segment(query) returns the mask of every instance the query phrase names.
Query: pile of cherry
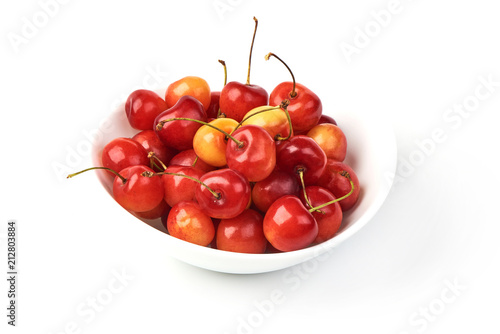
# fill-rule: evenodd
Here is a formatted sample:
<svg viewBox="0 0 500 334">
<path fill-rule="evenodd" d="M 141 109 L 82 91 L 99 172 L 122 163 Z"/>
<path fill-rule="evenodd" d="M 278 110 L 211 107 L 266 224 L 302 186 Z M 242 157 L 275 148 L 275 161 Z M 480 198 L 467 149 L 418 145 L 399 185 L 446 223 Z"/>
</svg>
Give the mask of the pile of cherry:
<svg viewBox="0 0 500 334">
<path fill-rule="evenodd" d="M 102 152 L 102 165 L 69 175 L 71 177 L 91 169 L 105 169 L 113 179 L 113 197 L 122 207 L 143 219 L 160 219 L 171 236 L 196 244 L 233 252 L 260 253 L 298 250 L 327 240 L 335 236 L 342 223 L 343 213 L 353 208 L 358 199 L 360 189 L 358 179 L 352 168 L 344 162 L 347 151 L 347 138 L 333 118 L 323 114 L 321 100 L 313 91 L 294 81 L 280 83 L 268 94 L 264 88 L 250 83 L 250 62 L 246 84 L 234 81 L 228 83 L 225 63 L 221 60 L 226 74 L 222 91 L 212 91 L 204 79 L 194 76 L 185 77 L 169 85 L 163 97 L 150 90 L 138 90 L 131 93 L 125 104 L 125 110 L 130 126 L 139 132 L 131 138 L 119 137 L 107 143 Z M 270 52 L 265 59 L 274 56 L 290 70 L 280 58 Z"/>
</svg>

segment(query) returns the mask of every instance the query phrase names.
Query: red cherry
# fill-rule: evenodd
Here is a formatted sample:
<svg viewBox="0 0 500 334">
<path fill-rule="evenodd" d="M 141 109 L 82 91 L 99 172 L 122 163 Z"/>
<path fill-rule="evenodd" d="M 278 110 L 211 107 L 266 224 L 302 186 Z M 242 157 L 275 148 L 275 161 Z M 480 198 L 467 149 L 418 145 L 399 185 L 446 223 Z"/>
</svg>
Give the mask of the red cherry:
<svg viewBox="0 0 500 334">
<path fill-rule="evenodd" d="M 207 120 L 206 114 L 201 103 L 193 97 L 189 96 L 182 96 L 174 106 L 161 113 L 155 120 L 155 130 L 157 135 L 160 139 L 167 147 L 171 147 L 180 151 L 189 149 L 193 147 L 193 136 L 201 125 L 201 124 L 191 121 L 179 120 L 164 122 L 173 118 L 186 118 L 195 119 L 206 122 Z"/>
<path fill-rule="evenodd" d="M 153 129 L 154 121 L 159 114 L 168 108 L 166 103 L 159 95 L 152 91 L 143 89 L 132 92 L 127 99 L 125 105 L 125 111 L 129 122 L 132 127 L 140 130 Z"/>
<path fill-rule="evenodd" d="M 246 85 L 238 82 L 229 82 L 222 89 L 219 102 L 221 112 L 228 117 L 234 119 L 238 122 L 242 120 L 246 113 L 257 107 L 267 105 L 268 103 L 268 94 L 266 90 L 259 86 L 250 84 L 250 74 L 252 54 L 253 46 L 258 25 L 258 21 L 254 16 L 255 25 L 254 32 L 250 49 L 248 71 Z M 278 105 L 282 102 L 280 101 Z"/>
<path fill-rule="evenodd" d="M 137 142 L 129 138 L 120 137 L 112 140 L 103 148 L 101 159 L 102 166 L 119 172 L 127 167 L 137 165 L 149 165 L 148 152 Z"/>
<path fill-rule="evenodd" d="M 226 219 L 235 217 L 245 210 L 249 203 L 251 190 L 248 180 L 240 172 L 227 168 L 206 172 L 200 179 L 205 185 L 198 185 L 195 192 L 196 199 L 205 213 L 214 218 Z"/>
<path fill-rule="evenodd" d="M 244 253 L 264 253 L 267 245 L 267 240 L 264 235 L 263 230 L 263 219 L 262 215 L 255 211 L 250 209 L 247 209 L 237 216 L 230 219 L 223 219 L 219 222 L 216 233 L 216 245 L 217 249 L 228 251 Z"/>
<path fill-rule="evenodd" d="M 298 197 L 290 195 L 285 195 L 274 202 L 269 208 L 264 218 L 263 225 L 264 234 L 269 242 L 277 249 L 281 251 L 292 251 L 302 249 L 310 245 L 314 240 L 318 233 L 318 224 L 312 215 L 302 203 Z"/>
<path fill-rule="evenodd" d="M 165 193 L 164 197 L 167 204 L 173 206 L 182 201 L 194 200 L 195 196 L 195 190 L 198 184 L 197 182 L 185 177 L 173 175 L 165 174 L 162 177 Z M 169 166 L 165 171 L 165 173 L 172 173 L 186 175 L 198 180 L 206 173 L 201 170 L 193 167 L 183 166 Z"/>
<path fill-rule="evenodd" d="M 276 86 L 270 95 L 269 102 L 272 105 L 278 104 L 285 99 L 291 100 L 288 108 L 294 132 L 297 133 L 307 131 L 317 124 L 322 114 L 322 103 L 318 96 L 313 92 L 302 84 L 296 83 L 295 78 L 291 70 L 286 63 L 273 53 L 266 54 L 266 60 L 273 56 L 286 66 L 292 77 L 293 82 L 283 82 Z"/>
<path fill-rule="evenodd" d="M 156 207 L 151 210 L 143 212 L 134 212 L 134 214 L 138 217 L 143 219 L 152 220 L 160 218 L 165 216 L 169 212 L 170 208 L 170 207 L 165 201 L 161 201 Z"/>
<path fill-rule="evenodd" d="M 201 170 L 205 172 L 211 171 L 217 168 L 206 163 L 202 160 L 198 158 L 194 150 L 195 149 L 189 149 L 180 152 L 176 155 L 170 160 L 170 166 L 190 166 Z"/>
<path fill-rule="evenodd" d="M 274 140 L 268 132 L 260 126 L 252 125 L 247 125 L 237 129 L 232 135 L 234 139 L 239 140 L 239 145 L 233 140 L 228 141 L 226 149 L 226 158 L 228 167 L 240 172 L 251 182 L 257 182 L 262 180 L 269 176 L 275 168 L 276 162 L 276 148 Z"/>
<path fill-rule="evenodd" d="M 179 239 L 202 246 L 206 246 L 210 244 L 215 235 L 215 230 L 214 225 L 210 217 L 204 213 L 198 204 L 192 201 L 183 201 L 172 207 L 167 218 L 166 227 L 170 235 Z"/>
<path fill-rule="evenodd" d="M 125 179 L 125 183 L 120 177 L 115 177 L 113 184 L 113 196 L 117 202 L 127 210 L 135 212 L 143 212 L 153 210 L 163 201 L 164 193 L 163 185 L 160 176 L 153 176 L 149 177 L 143 175 L 144 172 L 153 173 L 153 170 L 146 166 L 141 165 L 127 167 L 118 173 Z"/>
<path fill-rule="evenodd" d="M 175 156 L 178 152 L 174 149 L 170 147 L 165 146 L 161 140 L 159 139 L 154 130 L 150 129 L 148 130 L 144 130 L 138 133 L 131 138 L 138 142 L 148 153 L 153 152 L 160 161 L 166 165 L 169 163 L 173 156 Z"/>
<path fill-rule="evenodd" d="M 300 182 L 300 174 L 302 173 L 305 184 L 310 185 L 315 184 L 322 175 L 326 165 L 327 158 L 324 152 L 321 148 L 312 138 L 302 135 L 298 135 L 292 137 L 286 141 L 282 142 L 277 148 L 277 164 L 280 169 L 292 175 L 295 175 Z"/>
<path fill-rule="evenodd" d="M 334 119 L 330 116 L 323 114 L 322 114 L 318 122 L 318 124 L 330 123 L 331 124 L 337 125 L 337 123 L 335 119 Z"/>
<path fill-rule="evenodd" d="M 344 212 L 352 209 L 359 199 L 360 193 L 360 185 L 358 177 L 352 168 L 348 165 L 344 163 L 328 159 L 324 172 L 317 184 L 329 190 L 335 197 L 339 198 L 349 193 L 352 187 L 349 180 L 340 174 L 343 170 L 349 174 L 354 185 L 354 189 L 352 194 L 346 198 L 338 202 Z"/>
<path fill-rule="evenodd" d="M 335 202 L 320 209 L 320 211 L 313 211 L 312 214 L 318 224 L 318 234 L 313 243 L 320 243 L 330 239 L 337 233 L 341 225 L 343 214 L 339 202 Z M 313 208 L 325 203 L 336 200 L 336 198 L 332 193 L 323 187 L 315 186 L 309 186 L 305 188 L 308 199 Z M 301 192 L 300 197 L 302 202 L 306 208 L 311 209 L 311 207 L 305 198 L 303 192 Z"/>
<path fill-rule="evenodd" d="M 270 176 L 263 180 L 256 183 L 255 184 L 252 189 L 252 201 L 256 208 L 263 212 L 266 212 L 273 202 L 285 195 L 299 195 L 300 185 L 295 176 L 293 176 L 285 172 L 278 170 L 274 170 Z"/>
<path fill-rule="evenodd" d="M 213 92 L 211 92 L 211 99 L 210 104 L 206 112 L 207 115 L 207 119 L 214 119 L 218 117 L 219 107 L 219 101 L 221 92 L 217 91 Z"/>
</svg>

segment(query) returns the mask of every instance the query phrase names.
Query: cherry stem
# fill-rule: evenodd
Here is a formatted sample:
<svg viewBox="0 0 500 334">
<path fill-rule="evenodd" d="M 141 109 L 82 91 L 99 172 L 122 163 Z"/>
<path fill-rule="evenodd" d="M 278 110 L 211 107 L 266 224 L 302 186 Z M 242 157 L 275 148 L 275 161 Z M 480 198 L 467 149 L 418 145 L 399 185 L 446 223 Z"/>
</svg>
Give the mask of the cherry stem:
<svg viewBox="0 0 500 334">
<path fill-rule="evenodd" d="M 354 191 L 354 184 L 348 172 L 347 171 L 343 171 L 339 174 L 345 177 L 349 180 L 351 187 L 351 188 L 350 192 L 345 195 L 341 197 L 326 203 L 320 205 L 316 207 L 310 209 L 309 212 L 312 212 L 317 210 L 334 203 L 342 200 L 350 196 Z"/>
<path fill-rule="evenodd" d="M 288 105 L 289 105 L 290 101 L 286 99 L 282 102 L 282 106 L 285 101 L 286 103 L 282 109 L 283 109 L 286 115 L 289 126 L 289 132 L 287 136 L 286 137 L 282 137 L 282 136 L 278 134 L 275 139 L 275 140 L 284 141 L 288 140 L 292 135 L 293 131 L 293 128 L 291 118 L 287 109 Z"/>
<path fill-rule="evenodd" d="M 191 166 L 191 167 L 195 167 L 195 166 L 199 159 L 200 158 L 196 155 L 194 160 Z"/>
<path fill-rule="evenodd" d="M 126 183 L 127 179 L 121 175 L 116 171 L 110 168 L 106 167 L 91 167 L 72 174 L 68 174 L 67 178 L 71 178 L 82 173 L 92 170 L 103 169 L 111 172 L 121 179 L 124 185 Z"/>
<path fill-rule="evenodd" d="M 221 194 L 217 192 L 212 189 L 206 184 L 200 180 L 195 178 L 188 175 L 178 173 L 166 172 L 161 172 L 155 173 L 147 171 L 146 171 L 142 173 L 143 176 L 148 177 L 152 177 L 156 175 L 169 175 L 183 177 L 188 179 L 194 181 L 203 186 L 218 200 L 221 198 Z"/>
<path fill-rule="evenodd" d="M 274 53 L 270 52 L 265 57 L 266 60 L 269 60 L 270 57 L 273 56 L 277 59 L 287 68 L 290 73 L 292 77 L 293 85 L 292 91 L 290 93 L 290 97 L 294 98 L 297 94 L 295 90 L 296 86 L 296 83 L 294 75 L 289 66 L 280 58 L 276 55 Z"/>
<path fill-rule="evenodd" d="M 163 170 L 167 169 L 167 167 L 156 155 L 153 151 L 152 151 L 148 153 L 148 157 L 150 160 L 151 165 L 155 166 L 159 169 L 163 168 Z M 155 160 L 159 162 L 161 166 L 160 168 L 155 162 Z"/>
<path fill-rule="evenodd" d="M 255 22 L 255 26 L 252 40 L 249 57 L 249 62 L 247 78 L 246 85 L 250 85 L 250 72 L 252 55 L 254 42 L 256 34 L 258 23 L 258 21 L 256 17 L 253 17 L 253 18 Z"/>
<path fill-rule="evenodd" d="M 304 197 L 306 201 L 310 208 L 314 208 L 310 201 L 307 195 L 306 188 L 303 176 L 304 172 L 304 170 L 303 168 L 299 168 L 298 171 L 301 182 Z M 321 213 L 324 213 L 318 209 L 314 209 L 314 210 L 311 209 L 310 212 L 317 211 Z"/>
<path fill-rule="evenodd" d="M 182 120 L 189 121 L 193 121 L 198 123 L 204 125 L 208 126 L 222 133 L 228 138 L 229 138 L 235 142 L 240 149 L 244 146 L 244 143 L 240 141 L 235 138 L 230 134 L 223 130 L 209 123 L 197 119 L 178 117 L 174 117 L 176 118 L 172 118 L 160 121 L 156 126 L 156 130 L 159 131 L 162 129 L 164 124 L 171 121 Z"/>
<path fill-rule="evenodd" d="M 231 134 L 235 132 L 237 129 L 243 125 L 243 123 L 252 117 L 261 113 L 265 112 L 279 109 L 283 109 L 285 110 L 289 103 L 289 100 L 284 100 L 280 105 L 272 107 L 271 105 L 269 108 L 268 108 L 261 110 L 258 111 L 248 116 L 241 120 L 231 133 Z"/>
<path fill-rule="evenodd" d="M 224 60 L 218 60 L 219 63 L 223 65 L 224 71 L 224 87 L 227 83 L 227 68 Z"/>
</svg>

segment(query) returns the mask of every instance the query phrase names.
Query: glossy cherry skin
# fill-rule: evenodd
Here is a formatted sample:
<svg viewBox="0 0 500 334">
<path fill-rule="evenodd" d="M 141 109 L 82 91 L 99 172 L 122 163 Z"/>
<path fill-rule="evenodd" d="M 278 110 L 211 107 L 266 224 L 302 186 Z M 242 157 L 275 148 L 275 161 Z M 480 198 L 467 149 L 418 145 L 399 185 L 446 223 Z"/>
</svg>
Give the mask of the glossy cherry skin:
<svg viewBox="0 0 500 334">
<path fill-rule="evenodd" d="M 196 181 L 180 176 L 179 176 L 165 174 L 161 176 L 165 191 L 164 198 L 167 204 L 171 207 L 182 201 L 194 200 L 195 196 L 195 190 L 198 184 Z M 189 176 L 198 180 L 206 173 L 201 170 L 193 167 L 183 166 L 170 166 L 164 171 L 167 173 L 175 173 Z"/>
<path fill-rule="evenodd" d="M 185 201 L 179 203 L 172 207 L 168 215 L 166 223 L 166 228 L 170 235 L 179 239 L 202 246 L 206 246 L 210 244 L 215 235 L 215 230 L 214 225 L 210 217 L 204 213 L 198 204 L 192 201 Z"/>
<path fill-rule="evenodd" d="M 320 243 L 330 239 L 335 235 L 341 226 L 343 215 L 339 202 L 335 202 L 320 209 L 321 212 L 315 211 L 312 212 L 313 217 L 315 218 L 318 224 L 318 234 L 313 243 Z M 305 190 L 309 200 L 313 207 L 315 207 L 334 200 L 337 198 L 332 193 L 325 188 L 317 186 L 308 186 Z M 311 209 L 305 198 L 301 191 L 300 198 L 303 204 L 307 209 Z"/>
<path fill-rule="evenodd" d="M 153 210 L 163 201 L 164 193 L 164 188 L 160 176 L 147 177 L 142 175 L 143 172 L 153 172 L 153 170 L 146 166 L 143 165 L 129 166 L 118 173 L 126 179 L 125 184 L 119 177 L 115 177 L 113 184 L 113 197 L 119 204 L 127 210 L 134 212 L 143 212 Z"/>
<path fill-rule="evenodd" d="M 260 126 L 266 130 L 270 134 L 273 139 L 277 139 L 277 135 L 285 139 L 290 133 L 290 128 L 286 114 L 283 109 L 277 109 L 262 111 L 271 107 L 267 106 L 263 106 L 252 109 L 242 118 L 246 120 L 241 125 L 256 125 Z"/>
<path fill-rule="evenodd" d="M 174 155 L 175 156 L 178 152 L 178 151 L 170 147 L 165 146 L 161 140 L 159 139 L 154 130 L 148 129 L 140 132 L 133 136 L 132 139 L 138 142 L 148 152 L 154 152 L 157 158 L 162 161 L 167 166 Z"/>
<path fill-rule="evenodd" d="M 227 140 L 226 135 L 216 129 L 220 129 L 230 134 L 238 124 L 236 121 L 230 118 L 217 118 L 208 123 L 211 125 L 204 125 L 198 129 L 193 139 L 193 148 L 197 156 L 207 164 L 217 167 L 222 167 L 227 164 L 226 155 Z"/>
<path fill-rule="evenodd" d="M 342 162 L 345 159 L 347 151 L 347 140 L 345 135 L 343 131 L 337 126 L 333 124 L 323 123 L 325 124 L 318 124 L 308 131 L 307 136 L 308 136 L 315 140 L 325 153 L 328 159 L 330 159 Z"/>
<path fill-rule="evenodd" d="M 226 84 L 221 91 L 219 103 L 221 112 L 226 115 L 226 117 L 232 118 L 239 122 L 243 119 L 244 115 L 251 110 L 257 107 L 267 105 L 269 96 L 265 89 L 257 85 L 249 85 L 233 81 Z M 278 105 L 282 102 L 280 101 Z"/>
<path fill-rule="evenodd" d="M 262 212 L 266 212 L 273 202 L 274 202 L 279 198 L 285 195 L 292 195 L 299 196 L 300 185 L 296 177 L 291 175 L 288 173 L 275 169 L 268 177 L 254 184 L 252 191 L 252 201 L 256 208 Z"/>
<path fill-rule="evenodd" d="M 275 201 L 269 208 L 265 215 L 263 223 L 263 229 L 267 240 L 277 249 L 281 251 L 292 251 L 302 249 L 310 245 L 314 240 L 318 233 L 318 224 L 312 215 L 302 203 L 298 197 L 290 195 L 286 195 Z"/>
<path fill-rule="evenodd" d="M 302 84 L 296 83 L 295 96 L 290 96 L 293 86 L 293 82 L 282 82 L 274 88 L 270 95 L 269 102 L 270 105 L 279 105 L 283 100 L 288 99 L 290 103 L 287 108 L 292 122 L 294 132 L 298 132 L 307 131 L 317 124 L 322 114 L 322 103 L 318 96 L 313 92 Z"/>
<path fill-rule="evenodd" d="M 201 103 L 193 97 L 189 96 L 182 96 L 174 106 L 161 113 L 155 120 L 155 131 L 157 135 L 163 143 L 165 145 L 180 151 L 192 148 L 193 146 L 193 138 L 196 132 L 202 125 L 194 121 L 184 120 L 177 120 L 166 122 L 160 130 L 157 129 L 157 125 L 164 120 L 181 117 L 199 120 L 205 122 L 207 119 L 206 114 Z"/>
<path fill-rule="evenodd" d="M 286 141 L 282 142 L 277 148 L 277 164 L 280 169 L 288 173 L 297 177 L 300 183 L 299 171 L 302 170 L 305 184 L 308 185 L 314 185 L 322 175 L 326 165 L 327 158 L 324 152 L 321 148 L 312 138 L 302 135 L 298 135 L 292 137 Z"/>
<path fill-rule="evenodd" d="M 271 174 L 276 165 L 276 150 L 275 143 L 273 139 L 266 130 L 259 126 L 253 125 L 247 125 L 239 128 L 231 135 L 242 144 L 242 148 L 234 140 L 229 140 L 226 149 L 226 158 L 228 167 L 238 171 L 244 175 L 249 182 L 257 182 L 263 180 Z"/>
<path fill-rule="evenodd" d="M 193 76 L 187 76 L 170 84 L 167 89 L 165 95 L 165 101 L 168 107 L 169 108 L 173 106 L 178 102 L 181 97 L 186 96 L 191 96 L 198 100 L 203 106 L 204 112 L 208 109 L 211 102 L 211 93 L 210 88 L 207 82 L 203 79 L 199 77 Z"/>
<path fill-rule="evenodd" d="M 143 89 L 132 92 L 127 99 L 125 105 L 125 111 L 129 122 L 132 127 L 139 130 L 153 129 L 154 121 L 159 114 L 168 108 L 166 103 L 159 95 L 152 91 Z"/>
<path fill-rule="evenodd" d="M 267 244 L 267 240 L 264 235 L 263 228 L 263 216 L 255 210 L 247 209 L 237 216 L 233 218 L 220 220 L 216 232 L 216 249 L 234 252 L 259 254 L 265 252 Z"/>
<path fill-rule="evenodd" d="M 247 207 L 250 201 L 251 189 L 248 180 L 240 173 L 234 170 L 227 168 L 223 168 L 206 173 L 199 179 L 214 191 L 220 195 L 217 199 L 205 186 L 198 185 L 195 191 L 195 198 L 204 212 L 212 218 L 218 218 L 222 219 L 233 218 L 243 212 Z"/>
<path fill-rule="evenodd" d="M 324 173 L 318 181 L 318 185 L 328 189 L 335 197 L 339 198 L 349 193 L 352 187 L 348 179 L 340 174 L 343 171 L 348 172 L 354 185 L 354 191 L 350 196 L 340 201 L 339 204 L 344 212 L 352 209 L 359 199 L 360 193 L 360 185 L 359 180 L 354 170 L 348 165 L 344 163 L 328 159 Z"/>
<path fill-rule="evenodd" d="M 211 92 L 211 96 L 210 94 L 211 99 L 210 104 L 206 112 L 208 120 L 217 118 L 220 106 L 219 105 L 220 96 L 221 92 L 219 91 L 218 91 Z"/>
<path fill-rule="evenodd" d="M 209 165 L 202 160 L 198 158 L 194 150 L 195 149 L 189 149 L 180 152 L 176 155 L 170 160 L 170 166 L 188 166 L 196 168 L 206 172 L 210 171 L 215 169 L 216 167 Z"/>
<path fill-rule="evenodd" d="M 101 162 L 103 167 L 106 167 L 118 172 L 130 166 L 139 165 L 149 165 L 149 158 L 147 157 L 148 153 L 139 143 L 129 138 L 122 137 L 118 137 L 109 142 L 103 149 L 101 157 Z"/>
</svg>

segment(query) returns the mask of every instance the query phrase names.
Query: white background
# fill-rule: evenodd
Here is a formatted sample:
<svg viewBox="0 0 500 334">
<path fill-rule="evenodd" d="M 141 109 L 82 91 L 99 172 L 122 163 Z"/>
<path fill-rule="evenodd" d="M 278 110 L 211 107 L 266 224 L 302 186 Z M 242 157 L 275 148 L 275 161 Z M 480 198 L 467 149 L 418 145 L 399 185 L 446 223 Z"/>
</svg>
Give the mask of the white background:
<svg viewBox="0 0 500 334">
<path fill-rule="evenodd" d="M 259 1 L 242 0 L 170 1 L 30 1 L 2 2 L 0 10 L 2 60 L 0 64 L 1 118 L 1 263 L 6 262 L 6 221 L 17 219 L 19 236 L 18 327 L 6 325 L 7 286 L 5 278 L 0 285 L 2 333 L 78 333 L 386 333 L 498 333 L 500 305 L 498 158 L 500 90 L 500 21 L 494 0 L 457 1 L 403 0 L 351 1 Z M 206 78 L 214 90 L 220 90 L 224 76 L 218 58 L 227 61 L 230 80 L 244 82 L 254 14 L 259 20 L 251 81 L 269 90 L 289 76 L 277 60 L 265 62 L 263 56 L 272 50 L 294 68 L 296 79 L 319 94 L 329 115 L 346 112 L 375 114 L 393 126 L 398 146 L 398 170 L 396 184 L 379 213 L 357 234 L 345 242 L 323 263 L 256 275 L 230 275 L 207 271 L 180 262 L 155 250 L 160 248 L 136 237 L 118 224 L 127 214 L 109 198 L 91 175 L 65 181 L 64 174 L 90 166 L 87 133 L 97 130 L 101 121 L 135 88 L 152 85 L 159 89 L 184 76 L 197 75 Z M 109 298 L 94 312 L 88 303 L 96 297 Z M 340 47 L 350 44 L 358 52 L 346 57 Z M 448 109 L 470 103 L 463 116 Z M 441 142 L 429 144 L 435 130 L 441 131 Z M 487 90 L 480 78 L 496 83 Z M 118 272 L 125 276 L 124 282 L 114 280 Z M 361 32 L 368 28 L 371 36 L 363 37 Z M 34 30 L 26 27 L 31 23 L 40 26 Z M 392 8 L 390 17 L 381 14 Z"/>
</svg>

